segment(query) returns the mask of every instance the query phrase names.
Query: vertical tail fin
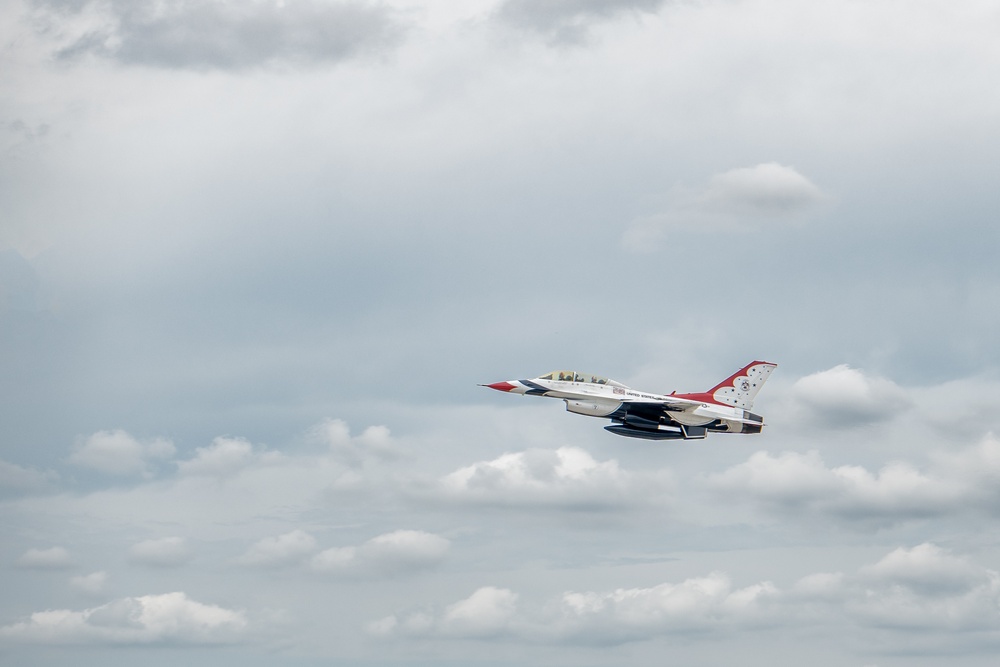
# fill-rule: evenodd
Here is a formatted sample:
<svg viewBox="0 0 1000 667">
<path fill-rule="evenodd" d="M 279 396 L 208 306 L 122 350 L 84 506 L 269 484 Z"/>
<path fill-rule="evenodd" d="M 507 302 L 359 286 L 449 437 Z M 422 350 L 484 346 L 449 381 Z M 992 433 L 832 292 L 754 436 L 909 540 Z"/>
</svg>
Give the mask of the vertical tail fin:
<svg viewBox="0 0 1000 667">
<path fill-rule="evenodd" d="M 717 401 L 747 410 L 752 409 L 753 400 L 777 364 L 760 361 L 754 361 L 706 392 Z"/>
</svg>

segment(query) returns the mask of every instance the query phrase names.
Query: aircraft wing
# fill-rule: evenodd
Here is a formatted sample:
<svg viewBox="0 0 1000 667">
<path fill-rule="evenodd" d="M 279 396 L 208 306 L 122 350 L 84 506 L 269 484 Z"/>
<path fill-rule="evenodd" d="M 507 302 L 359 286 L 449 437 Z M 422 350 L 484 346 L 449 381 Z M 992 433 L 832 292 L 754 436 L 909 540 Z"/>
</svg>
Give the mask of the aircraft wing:
<svg viewBox="0 0 1000 667">
<path fill-rule="evenodd" d="M 677 397 L 664 397 L 653 401 L 647 400 L 623 399 L 622 404 L 629 414 L 645 417 L 651 419 L 657 419 L 662 416 L 666 416 L 671 413 L 689 412 L 701 407 L 703 403 L 689 399 Z"/>
<path fill-rule="evenodd" d="M 630 412 L 654 412 L 658 413 L 667 412 L 685 412 L 692 411 L 704 405 L 702 402 L 684 398 L 667 396 L 663 398 L 657 397 L 655 401 L 651 400 L 633 399 L 624 398 L 621 402 L 629 407 Z"/>
<path fill-rule="evenodd" d="M 666 411 L 677 412 L 692 411 L 702 406 L 702 403 L 685 399 L 669 399 L 660 402 L 662 407 Z"/>
<path fill-rule="evenodd" d="M 679 401 L 664 402 L 660 401 L 655 402 L 647 401 L 629 401 L 627 400 L 622 402 L 622 407 L 628 414 L 650 420 L 657 421 L 662 417 L 667 417 L 672 412 L 676 413 L 697 408 L 700 404 L 698 403 Z"/>
</svg>

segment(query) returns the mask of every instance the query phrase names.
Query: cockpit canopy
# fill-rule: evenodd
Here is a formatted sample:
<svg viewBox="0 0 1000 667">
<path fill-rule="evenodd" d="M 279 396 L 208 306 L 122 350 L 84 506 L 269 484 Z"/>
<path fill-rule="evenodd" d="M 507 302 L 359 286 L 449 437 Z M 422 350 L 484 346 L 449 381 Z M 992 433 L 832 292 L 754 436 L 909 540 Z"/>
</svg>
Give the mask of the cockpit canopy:
<svg viewBox="0 0 1000 667">
<path fill-rule="evenodd" d="M 622 384 L 604 377 L 595 375 L 571 371 L 554 371 L 541 376 L 537 379 L 596 384 L 624 387 Z"/>
</svg>

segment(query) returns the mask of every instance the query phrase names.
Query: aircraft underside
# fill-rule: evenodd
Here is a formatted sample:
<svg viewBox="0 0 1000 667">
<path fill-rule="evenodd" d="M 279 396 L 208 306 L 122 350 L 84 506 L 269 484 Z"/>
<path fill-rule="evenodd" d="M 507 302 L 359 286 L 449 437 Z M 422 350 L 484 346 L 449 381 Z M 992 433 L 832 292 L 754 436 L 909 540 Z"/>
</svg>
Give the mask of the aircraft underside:
<svg viewBox="0 0 1000 667">
<path fill-rule="evenodd" d="M 738 423 L 729 423 L 718 419 L 695 425 L 681 423 L 670 417 L 669 412 L 659 406 L 636 404 L 622 406 L 609 416 L 615 423 L 604 427 L 607 431 L 621 436 L 651 440 L 690 439 L 704 439 L 710 432 L 721 433 L 759 433 L 762 427 L 756 424 Z"/>
</svg>

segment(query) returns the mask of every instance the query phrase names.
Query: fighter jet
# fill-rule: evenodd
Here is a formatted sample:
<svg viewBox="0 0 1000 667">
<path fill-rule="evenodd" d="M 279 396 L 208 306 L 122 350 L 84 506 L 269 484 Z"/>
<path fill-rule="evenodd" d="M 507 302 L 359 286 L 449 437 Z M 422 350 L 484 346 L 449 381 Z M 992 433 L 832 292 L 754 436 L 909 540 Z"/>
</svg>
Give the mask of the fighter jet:
<svg viewBox="0 0 1000 667">
<path fill-rule="evenodd" d="M 500 391 L 524 395 L 551 397 L 564 400 L 567 411 L 588 416 L 608 418 L 613 422 L 604 428 L 617 435 L 654 440 L 683 439 L 703 439 L 710 433 L 759 433 L 764 425 L 762 416 L 750 412 L 755 396 L 777 365 L 769 362 L 754 361 L 705 392 L 660 394 L 637 391 L 608 378 L 572 371 L 555 371 L 533 379 L 504 381 L 481 385 Z"/>
</svg>

